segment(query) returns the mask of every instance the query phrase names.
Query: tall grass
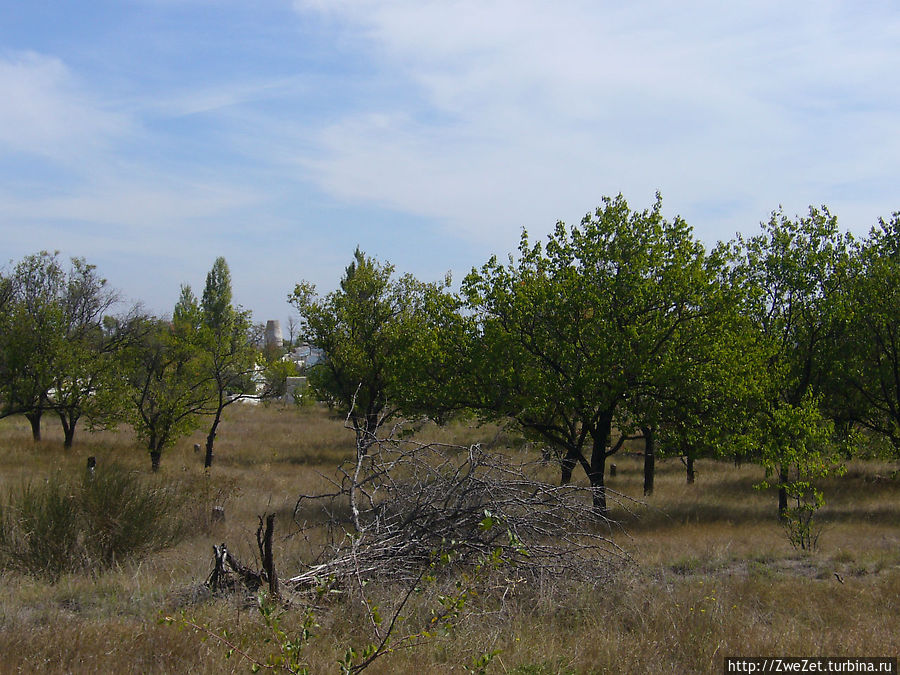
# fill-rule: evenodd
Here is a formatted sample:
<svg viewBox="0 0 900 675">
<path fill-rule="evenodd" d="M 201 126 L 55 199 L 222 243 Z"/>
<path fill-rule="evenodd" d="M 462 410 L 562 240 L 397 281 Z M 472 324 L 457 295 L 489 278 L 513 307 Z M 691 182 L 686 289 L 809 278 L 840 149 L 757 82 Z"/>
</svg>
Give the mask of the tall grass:
<svg viewBox="0 0 900 675">
<path fill-rule="evenodd" d="M 845 476 L 823 484 L 827 502 L 820 515 L 825 526 L 817 553 L 794 551 L 776 521 L 776 494 L 752 489 L 763 473 L 755 466 L 700 461 L 695 485 L 687 485 L 679 460 L 659 460 L 655 493 L 645 501 L 613 512 L 622 525 L 610 533 L 635 562 L 604 585 L 549 583 L 534 587 L 502 575 L 473 599 L 461 624 L 423 647 L 391 653 L 371 668 L 371 673 L 454 673 L 489 651 L 499 650 L 487 672 L 539 675 L 562 673 L 722 673 L 724 655 L 896 655 L 900 637 L 900 480 L 891 477 L 898 466 L 882 462 L 850 462 Z M 301 570 L 316 547 L 293 535 L 291 516 L 298 494 L 332 489 L 338 463 L 354 455 L 353 434 L 328 410 L 231 406 L 219 432 L 213 469 L 206 474 L 192 447 L 202 433 L 183 440 L 162 457 L 161 484 L 146 483 L 152 489 L 168 486 L 181 496 L 161 523 L 181 522 L 181 538 L 164 549 L 121 556 L 100 575 L 63 570 L 54 584 L 10 565 L 0 575 L 0 672 L 241 673 L 249 669 L 212 641 L 156 623 L 161 613 L 185 613 L 216 631 L 226 630 L 235 642 L 261 656 L 270 648 L 257 614 L 239 598 L 212 598 L 198 590 L 209 571 L 213 544 L 224 542 L 244 561 L 254 565 L 256 514 L 277 511 L 275 562 L 283 576 Z M 60 488 L 52 504 L 63 524 L 80 489 L 85 457 L 96 454 L 99 472 L 118 462 L 127 474 L 149 480 L 149 459 L 128 430 L 80 435 L 71 451 L 64 451 L 56 428 L 44 428 L 45 441 L 32 445 L 26 423 L 0 421 L 0 494 L 6 494 L 4 518 L 28 484 L 36 494 L 58 473 Z M 316 626 L 305 654 L 312 673 L 334 672 L 347 647 L 365 645 L 372 631 L 366 613 L 345 594 L 330 594 L 316 600 Z M 452 443 L 494 442 L 520 452 L 522 439 L 487 428 L 459 424 L 444 428 L 423 427 L 418 437 Z M 641 457 L 620 454 L 610 488 L 642 500 Z M 404 613 L 410 623 L 427 618 L 434 599 L 423 592 Z M 387 609 L 396 597 L 397 587 L 381 584 L 369 589 L 371 602 Z M 303 622 L 305 607 L 290 608 L 281 623 L 288 631 Z M 225 506 L 225 522 L 209 520 L 211 506 Z M 97 501 L 94 513 L 117 514 L 117 507 Z M 87 535 L 80 530 L 75 551 L 87 548 Z"/>
<path fill-rule="evenodd" d="M 42 484 L 27 483 L 9 494 L 5 503 L 0 504 L 0 564 L 6 567 L 56 580 L 64 571 L 81 568 L 86 562 L 85 553 L 81 546 L 82 533 L 80 529 L 78 499 L 68 484 L 61 480 L 58 474 L 54 474 Z"/>
<path fill-rule="evenodd" d="M 167 547 L 177 541 L 183 530 L 179 517 L 183 501 L 175 486 L 161 484 L 114 463 L 91 473 L 85 473 L 80 481 L 64 478 L 59 470 L 42 482 L 29 481 L 8 494 L 0 512 L 0 564 L 11 569 L 56 581 L 64 572 L 101 571 L 125 560 Z"/>
</svg>

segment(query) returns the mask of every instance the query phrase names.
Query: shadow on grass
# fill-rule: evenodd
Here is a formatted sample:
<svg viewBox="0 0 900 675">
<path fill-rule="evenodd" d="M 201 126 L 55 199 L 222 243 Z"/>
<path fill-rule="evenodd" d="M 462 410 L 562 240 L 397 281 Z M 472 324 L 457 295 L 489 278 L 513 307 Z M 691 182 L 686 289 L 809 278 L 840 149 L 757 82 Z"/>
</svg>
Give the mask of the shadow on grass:
<svg viewBox="0 0 900 675">
<path fill-rule="evenodd" d="M 278 452 L 273 452 L 266 460 L 267 464 L 293 466 L 326 467 L 335 467 L 354 457 L 354 447 L 345 443 L 336 443 L 336 444 L 309 450 L 304 449 L 295 451 L 285 450 Z M 220 460 L 223 465 L 245 468 L 260 465 L 260 456 L 242 453 L 230 455 L 223 453 Z"/>
<path fill-rule="evenodd" d="M 826 507 L 817 514 L 817 519 L 823 523 L 848 523 L 853 522 L 869 524 L 896 526 L 900 521 L 900 504 L 884 505 L 868 508 L 862 506 L 842 508 L 838 507 L 832 508 Z"/>
<path fill-rule="evenodd" d="M 725 523 L 737 526 L 756 523 L 773 522 L 775 517 L 775 505 L 746 506 L 707 504 L 671 505 L 664 510 L 655 508 L 651 506 L 634 513 L 613 510 L 611 517 L 618 522 L 628 533 L 643 533 L 664 530 L 676 525 Z"/>
<path fill-rule="evenodd" d="M 656 508 L 651 505 L 629 513 L 621 508 L 612 510 L 611 517 L 627 531 L 635 533 L 661 531 L 676 525 L 717 524 L 728 524 L 737 527 L 754 523 L 763 524 L 776 522 L 777 503 L 774 496 L 774 490 L 766 490 L 772 495 L 772 499 L 749 501 L 742 503 L 693 503 L 671 504 L 662 509 Z M 820 523 L 853 523 L 894 526 L 900 523 L 900 500 L 882 498 L 878 504 L 854 504 L 852 499 L 839 500 L 826 492 L 827 504 L 816 516 Z"/>
</svg>

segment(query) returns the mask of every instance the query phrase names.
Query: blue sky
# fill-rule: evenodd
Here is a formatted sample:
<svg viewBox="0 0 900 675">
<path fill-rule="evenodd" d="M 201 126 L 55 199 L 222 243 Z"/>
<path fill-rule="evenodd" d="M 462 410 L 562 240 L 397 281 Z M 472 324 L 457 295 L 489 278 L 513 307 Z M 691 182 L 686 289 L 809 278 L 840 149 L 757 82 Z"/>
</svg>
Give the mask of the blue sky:
<svg viewBox="0 0 900 675">
<path fill-rule="evenodd" d="M 895 2 L 675 2 L 400 0 L 97 0 L 78 2 L 0 0 L 0 265 L 45 248 L 87 258 L 126 296 L 161 314 L 170 311 L 185 281 L 200 291 L 215 256 L 224 255 L 232 270 L 235 298 L 261 321 L 290 314 L 284 299 L 298 280 L 309 279 L 325 292 L 334 288 L 356 245 L 424 280 L 438 280 L 450 269 L 457 280 L 492 255 L 514 252 L 522 226 L 536 239 L 560 220 L 576 222 L 606 195 L 624 194 L 633 208 L 646 208 L 661 190 L 666 214 L 683 216 L 707 244 L 754 230 L 780 204 L 790 215 L 826 203 L 847 229 L 859 234 L 900 208 L 900 13 Z"/>
</svg>

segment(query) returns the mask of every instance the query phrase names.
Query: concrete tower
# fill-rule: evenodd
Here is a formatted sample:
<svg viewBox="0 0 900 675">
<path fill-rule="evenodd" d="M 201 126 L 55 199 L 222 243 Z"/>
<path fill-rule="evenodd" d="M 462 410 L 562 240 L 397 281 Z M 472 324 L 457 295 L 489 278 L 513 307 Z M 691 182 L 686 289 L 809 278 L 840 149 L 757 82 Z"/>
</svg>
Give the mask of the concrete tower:
<svg viewBox="0 0 900 675">
<path fill-rule="evenodd" d="M 279 320 L 268 320 L 266 324 L 265 333 L 265 347 L 268 348 L 274 347 L 281 348 L 283 345 L 283 336 Z"/>
</svg>

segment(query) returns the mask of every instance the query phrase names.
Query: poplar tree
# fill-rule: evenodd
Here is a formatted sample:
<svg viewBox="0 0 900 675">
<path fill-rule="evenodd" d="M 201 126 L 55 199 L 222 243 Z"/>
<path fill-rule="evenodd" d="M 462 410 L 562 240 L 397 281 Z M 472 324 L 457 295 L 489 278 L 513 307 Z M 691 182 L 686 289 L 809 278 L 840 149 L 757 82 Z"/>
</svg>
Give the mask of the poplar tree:
<svg viewBox="0 0 900 675">
<path fill-rule="evenodd" d="M 213 391 L 209 407 L 212 422 L 207 435 L 204 466 L 208 469 L 212 465 L 214 453 L 214 443 L 224 409 L 239 399 L 255 395 L 255 386 L 251 380 L 256 366 L 257 349 L 254 344 L 253 325 L 250 312 L 233 306 L 230 270 L 224 257 L 218 257 L 208 273 L 200 307 L 200 320 L 197 333 L 197 346 L 203 352 L 206 372 L 211 381 Z"/>
</svg>

